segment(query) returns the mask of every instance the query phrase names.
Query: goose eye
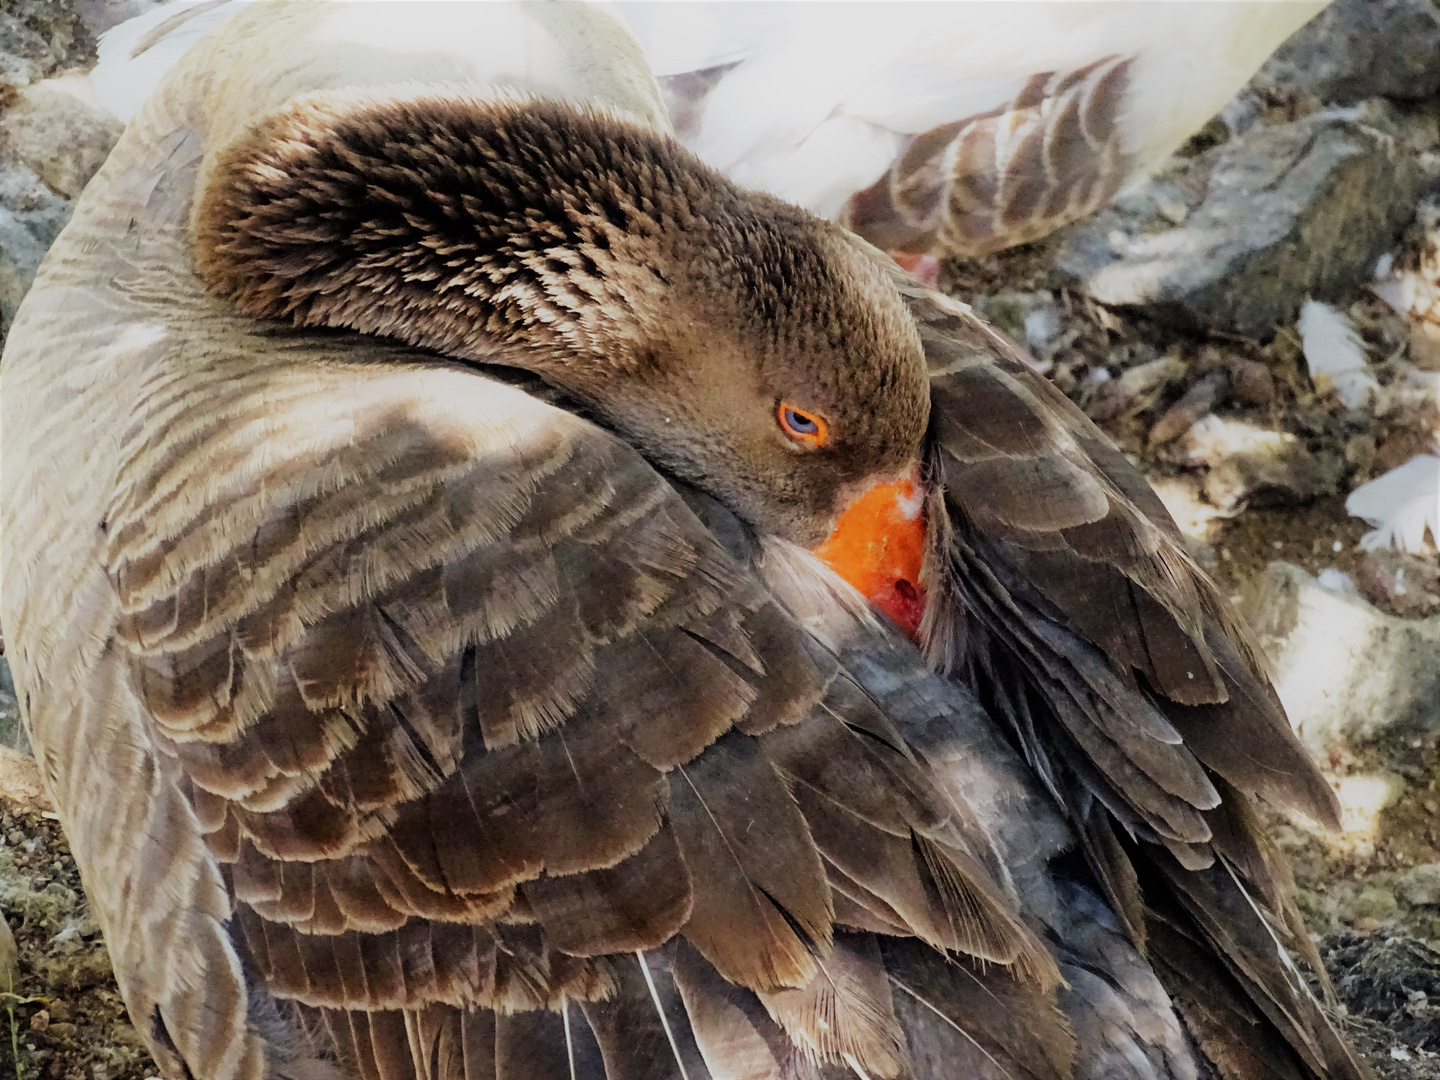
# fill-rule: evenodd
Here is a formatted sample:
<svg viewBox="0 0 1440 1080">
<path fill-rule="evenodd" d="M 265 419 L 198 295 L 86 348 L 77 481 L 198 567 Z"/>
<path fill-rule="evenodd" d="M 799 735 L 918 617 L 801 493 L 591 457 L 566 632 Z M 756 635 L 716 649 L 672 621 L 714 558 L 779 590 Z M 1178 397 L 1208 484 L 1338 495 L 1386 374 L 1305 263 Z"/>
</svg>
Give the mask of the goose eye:
<svg viewBox="0 0 1440 1080">
<path fill-rule="evenodd" d="M 825 444 L 828 434 L 828 425 L 824 418 L 817 415 L 781 402 L 778 409 L 778 421 L 786 435 L 809 448 L 817 448 Z"/>
</svg>

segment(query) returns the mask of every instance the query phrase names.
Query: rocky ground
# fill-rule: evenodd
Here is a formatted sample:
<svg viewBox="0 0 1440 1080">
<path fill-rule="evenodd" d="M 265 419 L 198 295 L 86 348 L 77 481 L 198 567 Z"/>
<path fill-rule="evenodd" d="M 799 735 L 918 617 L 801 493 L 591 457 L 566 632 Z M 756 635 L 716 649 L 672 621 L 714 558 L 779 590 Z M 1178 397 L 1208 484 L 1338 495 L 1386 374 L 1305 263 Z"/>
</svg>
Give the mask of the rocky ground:
<svg viewBox="0 0 1440 1080">
<path fill-rule="evenodd" d="M 1280 54 L 1160 175 L 1098 216 L 1046 241 L 990 259 L 945 263 L 940 282 L 1030 348 L 1038 364 L 1146 470 L 1203 562 L 1243 607 L 1269 652 L 1291 720 L 1339 787 L 1346 814 L 1343 834 L 1322 834 L 1305 821 L 1273 817 L 1276 836 L 1293 861 L 1299 896 L 1353 1035 L 1381 1076 L 1440 1080 L 1440 559 L 1423 521 L 1440 530 L 1440 478 L 1392 522 L 1411 550 L 1362 544 L 1372 525 L 1346 512 L 1347 497 L 1394 468 L 1440 452 L 1440 8 L 1434 0 L 1339 0 Z M 61 830 L 39 794 L 31 763 L 2 747 L 26 747 L 8 674 L 0 661 L 0 1072 L 12 1066 L 23 1080 L 139 1080 L 154 1073 L 121 1004 Z M 79 192 L 121 130 L 88 100 L 83 79 L 99 30 L 127 15 L 129 4 L 95 0 L 0 0 L 0 335 Z"/>
</svg>

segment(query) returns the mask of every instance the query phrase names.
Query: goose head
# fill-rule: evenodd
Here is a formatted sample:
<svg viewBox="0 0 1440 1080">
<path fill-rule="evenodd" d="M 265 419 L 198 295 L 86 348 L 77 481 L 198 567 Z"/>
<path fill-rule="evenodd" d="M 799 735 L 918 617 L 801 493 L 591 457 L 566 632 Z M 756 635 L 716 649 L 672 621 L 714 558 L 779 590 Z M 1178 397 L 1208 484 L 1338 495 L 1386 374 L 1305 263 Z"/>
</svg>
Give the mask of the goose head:
<svg viewBox="0 0 1440 1080">
<path fill-rule="evenodd" d="M 385 335 L 463 362 L 517 366 L 537 374 L 638 447 L 654 464 L 721 499 L 759 529 L 807 546 L 821 542 L 846 506 L 873 486 L 903 477 L 918 458 L 930 407 L 921 340 L 901 298 L 881 267 L 835 226 L 774 198 L 741 190 L 654 129 L 616 111 L 508 94 L 484 97 L 431 90 L 411 92 L 315 93 L 294 100 L 250 126 L 207 160 L 193 217 L 198 270 L 209 285 L 254 317 Z"/>
</svg>

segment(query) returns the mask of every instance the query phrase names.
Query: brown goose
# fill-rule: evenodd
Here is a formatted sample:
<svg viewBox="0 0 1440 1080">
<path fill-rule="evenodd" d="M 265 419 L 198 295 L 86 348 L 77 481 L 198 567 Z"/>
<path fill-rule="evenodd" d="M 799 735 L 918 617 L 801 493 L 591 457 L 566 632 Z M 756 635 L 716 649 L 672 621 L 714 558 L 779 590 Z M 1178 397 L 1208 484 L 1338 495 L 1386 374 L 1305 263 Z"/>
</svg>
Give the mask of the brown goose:
<svg viewBox="0 0 1440 1080">
<path fill-rule="evenodd" d="M 402 25 L 367 4 L 255 5 L 185 59 L 134 122 L 79 206 L 16 320 L 3 361 L 2 618 L 31 737 L 105 932 L 127 1004 L 168 1078 L 772 1077 L 1143 1077 L 1360 1075 L 1286 960 L 1282 873 L 1226 781 L 1324 809 L 1324 795 L 1280 729 L 1264 728 L 1293 782 L 1265 785 L 1201 742 L 1188 772 L 1168 660 L 1211 657 L 1185 707 L 1211 711 L 1217 731 L 1246 721 L 1216 687 L 1264 688 L 1179 587 L 1199 580 L 1140 509 L 1164 515 L 1098 436 L 1022 372 L 962 309 L 895 281 L 875 252 L 798 210 L 736 189 L 675 146 L 635 45 L 602 11 L 558 5 L 408 8 Z M 958 679 L 944 679 L 808 553 L 847 505 L 922 463 L 929 556 L 922 582 L 872 574 L 890 608 L 929 593 L 921 631 L 940 666 L 968 676 L 1022 728 L 1023 763 Z M 1186 607 L 1139 609 L 1157 655 L 1121 653 L 1026 555 L 1092 561 Z M 1078 860 L 1054 796 L 1070 801 L 1093 871 Z M 825 550 L 862 585 L 860 576 L 843 529 Z M 1052 504 L 1024 515 L 1022 479 Z"/>
</svg>

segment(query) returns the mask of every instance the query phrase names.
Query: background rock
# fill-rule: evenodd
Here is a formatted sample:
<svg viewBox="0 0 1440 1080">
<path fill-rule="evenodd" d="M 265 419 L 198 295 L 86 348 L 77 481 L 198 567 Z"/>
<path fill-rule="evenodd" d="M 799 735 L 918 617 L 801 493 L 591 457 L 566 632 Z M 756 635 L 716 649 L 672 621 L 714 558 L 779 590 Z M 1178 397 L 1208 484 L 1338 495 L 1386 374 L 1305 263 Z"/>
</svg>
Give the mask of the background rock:
<svg viewBox="0 0 1440 1080">
<path fill-rule="evenodd" d="M 1409 621 L 1385 615 L 1358 597 L 1328 591 L 1301 568 L 1284 562 L 1273 562 L 1248 595 L 1242 608 L 1271 660 L 1277 691 L 1298 734 L 1311 752 L 1322 759 L 1338 744 L 1352 744 L 1375 736 L 1387 728 L 1440 729 L 1440 617 Z"/>
<path fill-rule="evenodd" d="M 45 254 L 71 215 L 73 203 L 117 141 L 124 127 L 89 101 L 88 85 L 80 75 L 42 81 L 11 92 L 12 103 L 0 116 L 0 336 L 5 333 Z"/>
<path fill-rule="evenodd" d="M 141 0 L 83 0 L 79 3 L 60 3 L 55 0 L 5 0 L 0 7 L 0 344 L 46 250 L 69 219 L 72 201 L 105 158 L 122 128 L 90 102 L 83 70 L 93 63 L 97 33 L 142 9 Z M 70 76 L 49 80 L 54 73 L 67 71 Z"/>
<path fill-rule="evenodd" d="M 1434 125 L 1402 118 L 1382 102 L 1371 102 L 1362 110 L 1330 110 L 1287 124 L 1254 127 L 1245 134 L 1204 153 L 1068 232 L 1054 262 L 1058 269 L 1077 278 L 1090 296 L 1104 304 L 1149 306 L 1158 314 L 1191 326 L 1266 338 L 1294 318 L 1306 296 L 1333 297 L 1370 276 L 1375 259 L 1390 247 L 1414 213 L 1426 176 L 1404 144 L 1415 139 L 1435 141 Z"/>
<path fill-rule="evenodd" d="M 13 806 L 40 811 L 50 811 L 52 807 L 44 792 L 38 767 L 32 756 L 0 745 L 0 803 L 8 802 Z"/>
<path fill-rule="evenodd" d="M 1408 904 L 1418 906 L 1440 905 L 1440 863 L 1431 863 L 1412 868 L 1399 881 L 1399 891 Z"/>
<path fill-rule="evenodd" d="M 32 170 L 39 180 L 58 195 L 75 200 L 109 154 L 123 130 L 124 125 L 94 104 L 86 77 L 75 75 L 46 80 L 18 92 L 15 100 L 0 116 L 0 143 L 7 153 Z"/>
<path fill-rule="evenodd" d="M 1413 100 L 1440 94 L 1440 7 L 1432 0 L 1336 0 L 1283 45 L 1261 70 L 1255 81 L 1258 86 L 1281 88 L 1317 96 L 1324 101 L 1349 105 L 1374 95 Z"/>
<path fill-rule="evenodd" d="M 21 720 L 18 702 L 11 674 L 6 660 L 0 656 L 0 747 L 11 748 L 27 753 L 32 752 L 28 737 Z"/>
</svg>

